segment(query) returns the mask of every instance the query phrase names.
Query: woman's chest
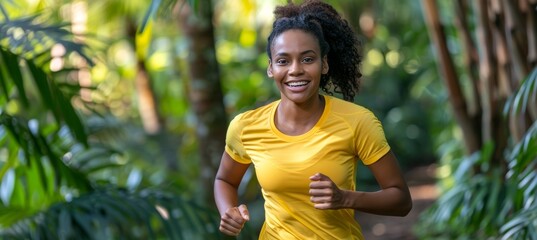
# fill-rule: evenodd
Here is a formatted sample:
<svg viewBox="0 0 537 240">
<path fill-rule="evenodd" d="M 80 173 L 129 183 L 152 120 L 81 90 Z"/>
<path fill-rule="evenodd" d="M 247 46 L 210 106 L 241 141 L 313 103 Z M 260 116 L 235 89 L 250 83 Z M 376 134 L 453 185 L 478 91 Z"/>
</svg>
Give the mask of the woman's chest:
<svg viewBox="0 0 537 240">
<path fill-rule="evenodd" d="M 261 186 L 265 191 L 278 192 L 300 192 L 306 194 L 309 189 L 309 177 L 317 173 L 321 173 L 329 177 L 341 188 L 346 189 L 350 189 L 354 187 L 354 176 L 356 165 L 356 157 L 349 139 L 346 137 L 331 135 L 333 136 L 314 136 L 307 140 L 296 142 L 289 142 L 283 141 L 273 138 L 258 139 L 256 144 L 244 144 L 255 167 L 257 177 Z"/>
</svg>

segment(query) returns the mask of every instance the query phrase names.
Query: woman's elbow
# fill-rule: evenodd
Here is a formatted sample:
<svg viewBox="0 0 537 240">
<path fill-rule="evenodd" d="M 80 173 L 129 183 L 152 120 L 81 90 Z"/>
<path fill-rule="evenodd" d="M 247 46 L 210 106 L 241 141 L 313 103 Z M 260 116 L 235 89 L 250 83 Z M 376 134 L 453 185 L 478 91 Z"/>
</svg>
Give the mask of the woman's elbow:
<svg viewBox="0 0 537 240">
<path fill-rule="evenodd" d="M 402 207 L 401 216 L 403 217 L 408 215 L 412 209 L 413 205 L 411 198 L 409 198 L 404 205 L 403 209 Z"/>
<path fill-rule="evenodd" d="M 408 192 L 401 200 L 400 206 L 399 208 L 398 215 L 402 217 L 406 216 L 409 214 L 413 207 L 413 204 L 411 196 Z"/>
</svg>

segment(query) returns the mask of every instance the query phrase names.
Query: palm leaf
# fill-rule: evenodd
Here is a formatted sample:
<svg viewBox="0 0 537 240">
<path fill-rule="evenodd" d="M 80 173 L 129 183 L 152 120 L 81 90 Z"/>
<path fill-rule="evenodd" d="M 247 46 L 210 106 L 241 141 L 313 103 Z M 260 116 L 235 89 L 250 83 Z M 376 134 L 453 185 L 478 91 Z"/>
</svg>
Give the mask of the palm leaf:
<svg viewBox="0 0 537 240">
<path fill-rule="evenodd" d="M 86 60 L 86 62 L 91 66 L 95 65 L 93 61 L 85 52 L 86 45 L 73 41 L 73 34 L 64 28 L 70 24 L 65 23 L 50 25 L 38 22 L 38 15 L 35 16 L 28 16 L 17 19 L 11 19 L 7 18 L 5 22 L 0 22 L 0 43 L 3 39 L 8 42 L 8 47 L 10 51 L 18 53 L 30 59 L 48 52 L 54 44 L 59 44 L 63 45 L 68 53 L 74 52 Z M 43 49 L 42 52 L 36 52 L 37 46 L 41 49 Z"/>
<path fill-rule="evenodd" d="M 59 126 L 63 120 L 69 127 L 75 137 L 82 143 L 87 146 L 87 137 L 86 132 L 80 119 L 69 100 L 60 89 L 58 84 L 52 80 L 52 78 L 38 62 L 38 58 L 45 58 L 44 63 L 48 62 L 48 58 L 45 53 L 50 52 L 50 48 L 55 44 L 60 44 L 64 46 L 68 52 L 74 52 L 83 57 L 91 66 L 93 63 L 91 58 L 84 53 L 85 45 L 72 41 L 72 34 L 64 28 L 67 24 L 47 25 L 36 22 L 36 16 L 32 16 L 12 20 L 6 19 L 6 22 L 0 22 L 0 40 L 7 39 L 10 44 L 8 47 L 10 51 L 0 47 L 0 56 L 7 67 L 0 67 L 1 75 L 5 76 L 15 84 L 22 103 L 27 106 L 28 100 L 24 85 L 24 81 L 20 63 L 22 60 L 31 74 L 34 83 L 44 104 L 47 108 L 54 116 Z M 1 80 L 4 93 L 9 93 L 5 80 Z M 38 47 L 45 50 L 39 54 L 34 50 Z M 22 59 L 18 56 L 26 56 L 28 59 Z M 20 34 L 21 30 L 24 34 Z"/>
<path fill-rule="evenodd" d="M 537 123 L 534 123 L 530 128 L 523 138 L 512 150 L 509 155 L 508 160 L 509 171 L 507 180 L 511 182 L 514 187 L 512 187 L 511 197 L 518 204 L 514 205 L 512 216 L 502 227 L 500 230 L 502 234 L 502 239 L 524 239 L 529 237 L 537 227 L 537 203 L 536 199 L 537 193 L 537 175 L 535 171 L 537 164 Z"/>
<path fill-rule="evenodd" d="M 537 203 L 533 207 L 528 209 L 524 211 L 518 212 L 511 220 L 507 222 L 502 226 L 500 230 L 502 233 L 502 239 L 536 239 L 535 230 L 537 230 Z"/>
<path fill-rule="evenodd" d="M 200 206 L 179 196 L 156 190 L 147 190 L 137 193 L 115 188 L 103 188 L 74 199 L 69 202 L 55 204 L 46 211 L 42 212 L 27 220 L 19 222 L 11 227 L 0 233 L 0 236 L 16 238 L 27 236 L 46 236 L 56 240 L 62 237 L 86 239 L 92 239 L 98 236 L 103 236 L 108 238 L 141 239 L 155 239 L 164 236 L 170 239 L 191 239 L 186 237 L 188 236 L 200 239 L 204 236 L 210 236 L 214 239 L 218 237 L 216 221 L 218 215 L 213 211 L 200 211 Z M 186 222 L 193 222 L 204 225 L 196 226 L 196 232 L 188 232 L 184 226 Z M 185 208 L 193 214 L 174 215 L 174 211 L 179 208 Z M 203 221 L 210 218 L 214 224 L 206 227 Z M 170 215 L 163 215 L 157 210 L 157 205 Z"/>
<path fill-rule="evenodd" d="M 48 109 L 50 109 L 59 125 L 61 125 L 62 119 L 67 124 L 77 140 L 87 146 L 87 135 L 80 118 L 79 117 L 71 104 L 63 95 L 56 84 L 52 81 L 42 69 L 37 67 L 32 61 L 26 61 L 27 64 L 32 75 L 43 102 L 47 105 Z"/>
<path fill-rule="evenodd" d="M 18 92 L 23 94 L 19 94 L 20 99 L 24 106 L 28 106 L 29 105 L 27 97 L 24 93 L 26 92 L 24 87 L 22 74 L 18 64 L 19 61 L 16 55 L 10 52 L 0 48 L 0 57 L 2 60 L 1 62 L 5 64 L 6 69 L 0 67 L 0 76 L 4 76 L 4 79 L 11 79 L 17 88 Z M 2 84 L 4 91 L 5 96 L 8 97 L 9 95 L 9 90 L 6 86 L 6 80 L 0 80 Z M 5 74 L 1 72 L 6 71 Z"/>
<path fill-rule="evenodd" d="M 534 68 L 532 72 L 528 76 L 522 83 L 519 89 L 515 94 L 511 95 L 504 106 L 504 110 L 503 112 L 506 117 L 511 112 L 511 117 L 515 117 L 515 115 L 521 112 L 525 112 L 529 107 L 535 107 L 535 105 L 532 106 L 531 101 L 537 101 L 537 68 Z M 535 113 L 530 110 L 530 113 L 534 114 Z M 537 117 L 536 115 L 532 117 Z M 533 111 L 536 111 L 535 108 Z"/>
<path fill-rule="evenodd" d="M 76 169 L 66 166 L 52 147 L 53 143 L 48 140 L 41 134 L 40 130 L 36 125 L 33 130 L 28 127 L 30 124 L 18 118 L 9 115 L 5 113 L 0 113 L 0 125 L 8 132 L 2 137 L 10 142 L 8 150 L 10 157 L 7 165 L 2 166 L 0 179 L 4 179 L 3 175 L 11 171 L 17 175 L 12 182 L 3 182 L 2 194 L 5 205 L 14 208 L 23 207 L 29 211 L 21 211 L 19 215 L 11 215 L 19 219 L 0 219 L 0 225 L 8 226 L 16 220 L 20 220 L 30 216 L 25 214 L 32 213 L 46 207 L 51 203 L 63 200 L 59 193 L 60 186 L 64 186 L 75 188 L 82 193 L 91 189 L 90 183 L 85 175 Z M 20 160 L 15 157 L 17 152 L 23 152 Z"/>
</svg>

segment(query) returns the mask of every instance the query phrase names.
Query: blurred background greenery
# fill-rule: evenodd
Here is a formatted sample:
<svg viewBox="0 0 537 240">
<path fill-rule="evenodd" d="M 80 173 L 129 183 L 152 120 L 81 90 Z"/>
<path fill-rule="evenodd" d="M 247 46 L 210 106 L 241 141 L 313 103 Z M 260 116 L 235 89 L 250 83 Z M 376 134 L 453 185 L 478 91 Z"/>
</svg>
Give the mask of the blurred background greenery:
<svg viewBox="0 0 537 240">
<path fill-rule="evenodd" d="M 236 114 L 278 98 L 278 91 L 266 76 L 265 42 L 270 30 L 275 6 L 287 2 L 282 0 L 216 0 L 211 1 L 193 0 L 91 0 L 8 0 L 0 2 L 0 237 L 11 239 L 222 239 L 218 231 L 219 218 L 212 198 L 212 181 L 222 152 L 227 124 Z M 363 58 L 361 91 L 355 102 L 372 110 L 383 123 L 387 137 L 404 171 L 433 164 L 438 166 L 436 175 L 441 194 L 437 202 L 424 214 L 414 230 L 416 237 L 422 239 L 486 238 L 537 239 L 537 206 L 535 199 L 537 189 L 536 90 L 536 2 L 528 0 L 517 5 L 498 1 L 468 3 L 453 1 L 384 1 L 329 0 L 355 28 L 362 42 Z M 239 239 L 254 239 L 262 222 L 262 198 L 253 172 L 249 170 L 240 189 L 241 201 L 248 203 L 254 217 Z M 366 167 L 360 165 L 356 180 L 360 189 L 374 190 L 378 187 Z"/>
</svg>

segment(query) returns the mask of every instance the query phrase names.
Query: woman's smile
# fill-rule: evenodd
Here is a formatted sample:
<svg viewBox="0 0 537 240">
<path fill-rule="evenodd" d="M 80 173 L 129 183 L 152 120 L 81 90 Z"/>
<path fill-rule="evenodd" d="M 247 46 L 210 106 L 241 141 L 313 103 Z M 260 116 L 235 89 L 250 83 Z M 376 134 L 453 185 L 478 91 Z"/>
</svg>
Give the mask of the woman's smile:
<svg viewBox="0 0 537 240">
<path fill-rule="evenodd" d="M 291 92 L 301 92 L 305 91 L 308 87 L 310 83 L 310 81 L 293 81 L 285 83 L 285 84 Z"/>
</svg>

